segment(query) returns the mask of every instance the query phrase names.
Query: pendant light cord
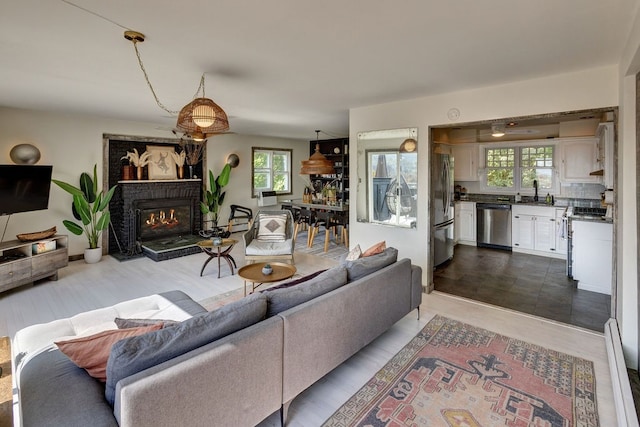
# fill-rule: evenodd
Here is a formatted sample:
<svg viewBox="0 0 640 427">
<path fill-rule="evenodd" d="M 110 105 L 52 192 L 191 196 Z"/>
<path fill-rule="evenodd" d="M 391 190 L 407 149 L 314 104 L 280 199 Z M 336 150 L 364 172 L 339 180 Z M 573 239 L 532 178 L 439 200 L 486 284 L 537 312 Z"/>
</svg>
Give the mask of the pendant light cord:
<svg viewBox="0 0 640 427">
<path fill-rule="evenodd" d="M 154 89 L 151 84 L 147 73 L 141 58 L 139 51 L 137 47 L 137 40 L 132 40 L 138 62 L 142 71 L 147 84 L 158 106 L 165 111 L 172 115 L 178 115 L 179 111 L 170 110 L 160 101 Z"/>
</svg>

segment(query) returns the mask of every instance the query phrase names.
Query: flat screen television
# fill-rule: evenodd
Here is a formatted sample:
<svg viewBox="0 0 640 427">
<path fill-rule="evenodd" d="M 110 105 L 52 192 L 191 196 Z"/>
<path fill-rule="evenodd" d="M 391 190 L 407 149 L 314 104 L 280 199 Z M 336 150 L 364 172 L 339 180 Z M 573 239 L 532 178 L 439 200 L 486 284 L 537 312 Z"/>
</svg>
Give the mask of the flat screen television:
<svg viewBox="0 0 640 427">
<path fill-rule="evenodd" d="M 16 213 L 48 209 L 48 206 L 52 172 L 52 166 L 28 165 L 0 165 L 0 215 L 8 215 Z"/>
</svg>

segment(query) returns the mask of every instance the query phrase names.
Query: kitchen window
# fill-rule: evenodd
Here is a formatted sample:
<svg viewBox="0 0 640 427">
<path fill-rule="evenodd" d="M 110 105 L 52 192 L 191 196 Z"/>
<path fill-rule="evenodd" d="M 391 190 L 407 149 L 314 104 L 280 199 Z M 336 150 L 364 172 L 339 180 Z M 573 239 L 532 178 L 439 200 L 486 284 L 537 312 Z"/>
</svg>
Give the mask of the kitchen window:
<svg viewBox="0 0 640 427">
<path fill-rule="evenodd" d="M 498 146 L 488 147 L 484 149 L 485 172 L 482 183 L 483 190 L 495 192 L 515 192 L 534 193 L 533 181 L 537 180 L 539 189 L 554 193 L 557 192 L 554 161 L 555 145 L 536 145 L 534 146 L 522 146 L 512 147 Z"/>
<path fill-rule="evenodd" d="M 291 185 L 292 175 L 291 170 L 292 150 L 288 149 L 277 149 L 252 147 L 252 197 L 257 197 L 259 192 L 266 191 L 274 191 L 278 194 L 292 194 Z"/>
</svg>

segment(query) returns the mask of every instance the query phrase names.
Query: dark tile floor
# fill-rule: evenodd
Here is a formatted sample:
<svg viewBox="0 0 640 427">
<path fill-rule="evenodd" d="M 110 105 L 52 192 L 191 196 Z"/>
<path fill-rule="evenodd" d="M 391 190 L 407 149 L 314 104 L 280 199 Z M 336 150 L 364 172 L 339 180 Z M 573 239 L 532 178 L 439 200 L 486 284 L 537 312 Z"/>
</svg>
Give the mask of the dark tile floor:
<svg viewBox="0 0 640 427">
<path fill-rule="evenodd" d="M 565 261 L 551 258 L 510 252 L 506 251 L 462 245 L 456 245 L 453 260 L 437 268 L 434 273 L 434 284 L 436 290 L 527 313 L 597 331 L 603 332 L 605 322 L 610 318 L 610 296 L 577 289 L 575 282 L 566 276 Z"/>
</svg>

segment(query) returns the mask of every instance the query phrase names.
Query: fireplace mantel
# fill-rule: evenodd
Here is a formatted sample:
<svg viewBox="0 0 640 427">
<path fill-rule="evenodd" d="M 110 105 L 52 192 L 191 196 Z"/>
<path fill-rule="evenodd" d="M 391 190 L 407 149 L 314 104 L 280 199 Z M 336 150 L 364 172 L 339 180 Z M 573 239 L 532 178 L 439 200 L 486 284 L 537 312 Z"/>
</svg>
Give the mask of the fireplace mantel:
<svg viewBox="0 0 640 427">
<path fill-rule="evenodd" d="M 122 184 L 126 185 L 131 184 L 137 184 L 158 183 L 162 183 L 185 182 L 201 182 L 201 179 L 197 178 L 198 179 L 176 179 L 154 180 L 122 180 L 118 181 L 118 184 Z"/>
</svg>

